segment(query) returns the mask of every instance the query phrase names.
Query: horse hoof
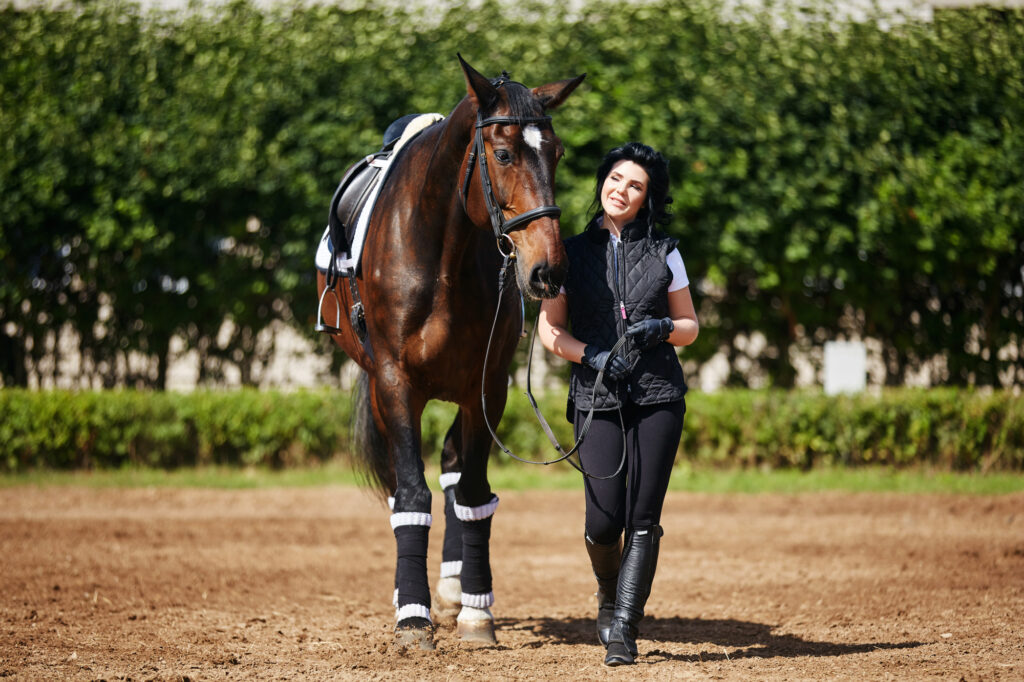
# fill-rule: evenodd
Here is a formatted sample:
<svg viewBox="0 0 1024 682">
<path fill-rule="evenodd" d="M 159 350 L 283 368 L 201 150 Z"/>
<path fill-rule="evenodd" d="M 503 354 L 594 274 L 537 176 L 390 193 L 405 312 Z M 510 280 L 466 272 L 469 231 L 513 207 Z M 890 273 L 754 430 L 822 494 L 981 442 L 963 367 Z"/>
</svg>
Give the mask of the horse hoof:
<svg viewBox="0 0 1024 682">
<path fill-rule="evenodd" d="M 454 620 L 459 614 L 461 607 L 461 582 L 458 576 L 441 578 L 438 582 L 435 592 L 434 609 L 438 621 L 447 621 Z"/>
<path fill-rule="evenodd" d="M 457 621 L 457 633 L 463 641 L 491 644 L 497 643 L 494 631 L 493 617 L 489 610 L 464 606 L 460 612 Z"/>
<path fill-rule="evenodd" d="M 436 650 L 433 638 L 433 627 L 428 620 L 421 618 L 409 618 L 397 624 L 395 630 L 395 641 L 396 645 L 405 647 L 431 651 Z"/>
</svg>

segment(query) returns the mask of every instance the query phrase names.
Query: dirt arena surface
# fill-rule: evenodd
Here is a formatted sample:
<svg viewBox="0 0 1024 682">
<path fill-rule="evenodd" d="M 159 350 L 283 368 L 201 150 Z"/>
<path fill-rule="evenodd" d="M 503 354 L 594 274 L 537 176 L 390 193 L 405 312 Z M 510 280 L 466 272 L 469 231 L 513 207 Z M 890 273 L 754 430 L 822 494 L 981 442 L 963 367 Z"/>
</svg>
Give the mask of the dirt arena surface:
<svg viewBox="0 0 1024 682">
<path fill-rule="evenodd" d="M 672 679 L 777 680 L 864 679 L 1024 680 L 1024 497 L 905 496 L 884 494 L 712 495 L 669 493 L 659 570 L 639 641 L 641 657 L 635 667 L 607 669 L 593 631 L 594 587 L 582 542 L 582 496 L 569 492 L 504 493 L 493 526 L 492 563 L 495 577 L 497 646 L 464 645 L 449 628 L 439 627 L 435 653 L 394 646 L 392 595 L 394 543 L 384 506 L 363 489 L 338 487 L 255 490 L 33 488 L 0 489 L 0 678 L 96 680 L 345 679 L 511 680 Z M 442 495 L 435 494 L 435 526 L 432 532 L 431 584 L 436 582 L 440 552 Z"/>
</svg>

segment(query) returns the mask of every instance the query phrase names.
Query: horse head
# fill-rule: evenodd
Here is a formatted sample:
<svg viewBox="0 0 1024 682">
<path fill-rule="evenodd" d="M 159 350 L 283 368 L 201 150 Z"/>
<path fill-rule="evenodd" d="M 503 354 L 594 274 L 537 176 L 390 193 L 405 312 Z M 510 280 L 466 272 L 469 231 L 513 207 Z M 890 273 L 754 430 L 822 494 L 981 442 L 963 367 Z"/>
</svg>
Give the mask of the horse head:
<svg viewBox="0 0 1024 682">
<path fill-rule="evenodd" d="M 506 74 L 494 80 L 486 79 L 459 56 L 466 81 L 468 97 L 477 114 L 476 132 L 460 168 L 460 177 L 465 178 L 462 190 L 464 207 L 472 222 L 482 227 L 489 225 L 494 228 L 501 252 L 513 254 L 518 281 L 524 294 L 532 298 L 552 298 L 558 294 L 566 275 L 568 264 L 560 233 L 559 212 L 554 202 L 555 171 L 564 149 L 545 112 L 557 108 L 582 81 L 585 75 L 532 88 L 510 80 Z M 474 172 L 474 162 L 480 165 Z"/>
</svg>

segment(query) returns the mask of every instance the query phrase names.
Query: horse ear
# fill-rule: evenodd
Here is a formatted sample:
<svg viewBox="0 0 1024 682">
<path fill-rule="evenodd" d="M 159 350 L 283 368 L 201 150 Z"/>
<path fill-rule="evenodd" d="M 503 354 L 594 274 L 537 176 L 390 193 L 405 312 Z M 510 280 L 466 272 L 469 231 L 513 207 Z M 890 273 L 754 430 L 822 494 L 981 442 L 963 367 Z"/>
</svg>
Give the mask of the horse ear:
<svg viewBox="0 0 1024 682">
<path fill-rule="evenodd" d="M 497 101 L 499 97 L 497 89 L 491 85 L 489 80 L 474 69 L 457 53 L 458 58 L 466 80 L 468 96 L 479 111 L 488 111 Z"/>
<path fill-rule="evenodd" d="M 547 84 L 534 88 L 532 92 L 546 110 L 556 108 L 564 102 L 564 101 L 584 79 L 586 75 L 585 73 L 574 78 Z"/>
</svg>

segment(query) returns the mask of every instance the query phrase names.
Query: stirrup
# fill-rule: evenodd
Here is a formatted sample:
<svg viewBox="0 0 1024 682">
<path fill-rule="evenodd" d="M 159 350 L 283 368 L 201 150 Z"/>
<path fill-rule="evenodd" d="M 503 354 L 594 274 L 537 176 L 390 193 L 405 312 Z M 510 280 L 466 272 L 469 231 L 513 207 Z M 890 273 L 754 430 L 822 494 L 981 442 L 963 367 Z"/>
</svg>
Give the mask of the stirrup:
<svg viewBox="0 0 1024 682">
<path fill-rule="evenodd" d="M 325 288 L 319 300 L 318 307 L 317 322 L 313 329 L 317 332 L 332 334 L 341 334 L 340 321 L 341 307 L 339 298 L 333 287 L 325 287 Z M 325 298 L 329 292 L 334 299 L 336 310 L 335 326 L 328 325 L 323 322 L 322 306 Z"/>
</svg>

